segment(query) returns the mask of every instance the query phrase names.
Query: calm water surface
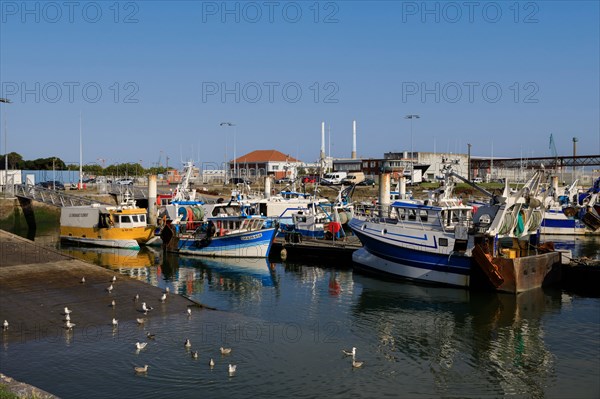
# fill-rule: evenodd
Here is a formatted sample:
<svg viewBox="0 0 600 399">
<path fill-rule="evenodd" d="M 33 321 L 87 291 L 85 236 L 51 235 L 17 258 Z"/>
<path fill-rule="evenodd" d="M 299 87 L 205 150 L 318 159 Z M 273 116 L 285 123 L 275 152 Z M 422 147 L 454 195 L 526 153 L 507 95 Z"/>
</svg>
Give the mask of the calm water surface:
<svg viewBox="0 0 600 399">
<path fill-rule="evenodd" d="M 270 263 L 265 260 L 238 260 L 222 261 L 167 255 L 147 249 L 132 251 L 63 247 L 70 254 L 189 297 L 219 310 L 196 310 L 190 319 L 183 313 L 152 319 L 142 328 L 134 322 L 121 323 L 117 332 L 101 326 L 88 326 L 68 334 L 40 335 L 37 339 L 3 344 L 0 354 L 0 371 L 65 398 L 141 398 L 172 397 L 182 398 L 285 397 L 385 397 L 434 398 L 439 397 L 600 398 L 600 298 L 581 297 L 558 289 L 535 290 L 518 296 L 388 282 L 354 273 L 346 264 L 319 264 Z M 600 257 L 600 243 L 597 237 L 563 242 L 578 256 Z M 354 369 L 342 350 L 357 347 L 357 360 L 365 362 L 361 369 Z M 136 354 L 134 342 L 145 341 L 146 330 L 157 334 L 146 349 Z M 55 246 L 56 234 L 50 231 L 35 238 L 40 242 Z M 189 337 L 193 350 L 199 350 L 199 360 L 194 360 L 182 344 Z M 133 365 L 150 365 L 147 375 L 134 375 Z M 238 365 L 236 374 L 230 378 L 226 369 L 229 363 Z M 232 355 L 220 356 L 220 346 L 232 347 Z M 207 363 L 212 356 L 217 364 L 211 371 Z"/>
</svg>

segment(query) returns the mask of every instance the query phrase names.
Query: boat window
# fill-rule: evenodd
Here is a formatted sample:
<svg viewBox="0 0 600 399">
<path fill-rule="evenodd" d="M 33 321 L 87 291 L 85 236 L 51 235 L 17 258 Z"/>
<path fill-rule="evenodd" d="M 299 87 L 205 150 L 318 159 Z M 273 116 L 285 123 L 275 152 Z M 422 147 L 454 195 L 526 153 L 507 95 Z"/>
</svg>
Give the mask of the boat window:
<svg viewBox="0 0 600 399">
<path fill-rule="evenodd" d="M 138 221 L 138 216 L 136 215 L 131 215 L 131 218 L 134 223 L 137 223 Z"/>
<path fill-rule="evenodd" d="M 442 246 L 447 247 L 448 245 L 448 239 L 446 238 L 439 238 L 439 245 Z"/>
<path fill-rule="evenodd" d="M 139 218 L 140 222 L 145 223 L 145 215 L 139 215 Z"/>
<path fill-rule="evenodd" d="M 120 218 L 120 222 L 123 223 L 131 223 L 130 217 L 127 215 L 121 215 Z"/>
</svg>

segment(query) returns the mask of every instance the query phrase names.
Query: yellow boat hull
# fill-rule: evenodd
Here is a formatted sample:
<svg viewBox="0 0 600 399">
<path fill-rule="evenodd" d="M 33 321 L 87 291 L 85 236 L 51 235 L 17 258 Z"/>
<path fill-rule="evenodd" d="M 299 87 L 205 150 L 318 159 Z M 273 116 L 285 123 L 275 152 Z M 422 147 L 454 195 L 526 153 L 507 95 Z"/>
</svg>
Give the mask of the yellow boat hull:
<svg viewBox="0 0 600 399">
<path fill-rule="evenodd" d="M 60 231 L 60 235 L 61 239 L 92 245 L 120 248 L 126 248 L 139 249 L 140 245 L 146 243 L 154 234 L 154 228 L 150 226 L 143 227 L 123 228 L 116 227 L 112 228 L 89 228 L 83 227 L 61 226 Z"/>
</svg>

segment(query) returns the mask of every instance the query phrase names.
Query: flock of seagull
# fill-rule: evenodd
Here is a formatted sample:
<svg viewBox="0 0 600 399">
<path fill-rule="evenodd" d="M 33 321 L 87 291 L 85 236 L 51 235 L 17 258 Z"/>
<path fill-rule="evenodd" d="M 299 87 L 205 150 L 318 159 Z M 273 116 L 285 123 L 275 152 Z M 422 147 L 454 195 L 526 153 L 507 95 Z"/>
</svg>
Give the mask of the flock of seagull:
<svg viewBox="0 0 600 399">
<path fill-rule="evenodd" d="M 65 327 L 69 331 L 76 325 L 70 322 L 70 314 L 73 312 L 65 306 L 62 314 L 64 315 Z M 144 366 L 134 366 L 134 372 L 137 374 L 144 374 L 148 372 L 149 365 L 145 364 Z M 110 279 L 110 284 L 105 290 L 110 294 L 113 292 L 117 279 L 115 275 Z M 147 305 L 145 301 L 141 303 L 141 311 L 146 315 L 155 308 Z M 135 342 L 136 353 L 138 353 L 146 348 L 148 344 L 147 342 Z M 232 376 L 236 373 L 237 365 L 233 364 L 228 364 L 228 376 Z M 222 356 L 230 355 L 233 349 L 229 348 L 220 347 L 219 350 Z M 165 303 L 170 289 L 167 287 L 159 299 L 161 303 Z M 189 339 L 185 339 L 184 346 L 187 350 L 191 350 L 191 343 Z M 199 351 L 191 351 L 191 356 L 194 360 L 199 358 Z M 111 323 L 114 329 L 118 328 L 118 320 L 113 317 Z M 143 318 L 136 318 L 137 325 L 143 325 L 147 320 Z M 152 341 L 156 338 L 155 334 L 147 332 L 146 337 Z M 212 370 L 215 366 L 215 361 L 211 357 L 208 364 Z M 192 314 L 192 310 L 188 306 L 186 313 L 189 318 Z M 3 329 L 8 330 L 8 321 L 4 320 Z M 139 300 L 139 294 L 136 294 L 133 299 L 136 304 Z M 116 301 L 112 299 L 110 306 L 116 308 Z M 80 283 L 85 284 L 87 280 L 82 276 Z"/>
<path fill-rule="evenodd" d="M 196 360 L 199 358 L 199 351 L 191 351 L 191 342 L 188 337 L 184 343 L 184 348 L 190 352 L 192 358 Z M 146 374 L 148 371 L 149 365 L 145 364 L 144 366 L 134 366 L 134 372 L 137 374 Z M 228 364 L 228 374 L 230 377 L 235 375 L 237 367 L 237 365 L 233 364 Z M 136 342 L 136 353 L 146 348 L 148 342 Z M 219 350 L 222 356 L 226 356 L 232 354 L 232 349 L 228 348 L 220 347 Z M 214 358 L 211 357 L 208 364 L 211 370 L 215 367 L 215 363 Z"/>
<path fill-rule="evenodd" d="M 62 315 L 64 316 L 63 320 L 65 323 L 64 328 L 70 332 L 77 324 L 71 322 L 71 315 L 72 311 L 65 305 Z M 356 360 L 356 346 L 349 350 L 342 350 L 343 354 L 352 357 L 352 368 L 359 368 L 363 366 L 364 362 Z M 148 372 L 149 365 L 145 364 L 144 366 L 134 366 L 134 372 L 137 374 L 144 374 Z M 135 345 L 137 353 L 146 348 L 148 344 L 147 342 L 136 342 Z M 147 306 L 146 302 L 142 302 L 141 310 L 146 316 L 154 307 Z M 116 276 L 112 276 L 110 287 L 105 288 L 108 293 L 112 293 L 115 284 L 117 280 Z M 233 376 L 236 372 L 237 365 L 233 364 L 228 364 L 228 372 L 229 376 Z M 232 349 L 221 347 L 219 349 L 222 356 L 231 355 Z M 167 299 L 167 294 L 170 292 L 168 286 L 160 298 L 160 300 L 163 304 Z M 184 343 L 185 350 L 191 350 L 191 342 L 187 338 Z M 9 327 L 9 322 L 4 319 L 2 327 L 3 331 L 7 331 Z M 199 356 L 198 351 L 191 351 L 191 357 L 198 360 Z M 114 328 L 118 328 L 118 320 L 113 317 L 111 324 Z M 141 318 L 136 318 L 138 325 L 143 325 L 147 319 Z M 155 335 L 147 331 L 146 336 L 150 340 L 155 340 Z M 209 366 L 212 370 L 215 365 L 214 359 L 210 358 L 209 362 Z M 191 317 L 192 312 L 190 308 L 187 308 L 187 316 Z M 139 300 L 139 296 L 137 293 L 134 298 L 135 303 Z M 114 308 L 116 305 L 114 298 L 110 305 Z M 81 284 L 86 282 L 85 277 L 81 277 Z"/>
</svg>

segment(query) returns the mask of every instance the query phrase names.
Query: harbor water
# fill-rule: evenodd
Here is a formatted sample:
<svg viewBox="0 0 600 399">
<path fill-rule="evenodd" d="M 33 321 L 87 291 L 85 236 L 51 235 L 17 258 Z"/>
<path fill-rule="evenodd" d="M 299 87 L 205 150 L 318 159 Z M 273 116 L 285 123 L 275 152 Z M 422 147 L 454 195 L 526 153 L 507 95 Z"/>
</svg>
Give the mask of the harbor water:
<svg viewBox="0 0 600 399">
<path fill-rule="evenodd" d="M 191 298 L 213 309 L 194 309 L 192 314 L 171 314 L 153 318 L 141 327 L 134 321 L 120 324 L 117 330 L 102 326 L 82 326 L 71 333 L 36 330 L 16 342 L 1 342 L 0 372 L 65 398 L 168 398 L 296 397 L 301 398 L 397 397 L 416 398 L 458 397 L 577 398 L 600 398 L 600 297 L 583 296 L 557 288 L 533 290 L 517 296 L 385 281 L 353 272 L 350 264 L 314 264 L 252 260 L 222 260 L 177 256 L 146 248 L 139 251 L 75 247 L 57 244 L 57 230 L 39 228 L 35 239 L 44 245 L 57 246 L 69 254 Z M 586 237 L 566 240 L 552 236 L 559 247 L 572 249 L 574 256 L 600 257 L 600 237 Z M 361 368 L 352 367 L 352 358 L 341 351 L 356 347 L 356 360 L 364 363 Z M 146 374 L 135 374 L 133 366 L 150 365 Z M 147 348 L 136 352 L 135 342 L 148 341 Z M 221 355 L 219 347 L 233 348 L 230 355 Z M 234 375 L 228 374 L 228 364 L 238 365 Z M 157 335 L 155 340 L 146 340 L 147 331 Z M 185 339 L 191 340 L 191 349 L 184 348 Z M 215 368 L 209 367 L 209 359 L 214 358 Z M 190 355 L 198 350 L 197 360 Z"/>
</svg>

